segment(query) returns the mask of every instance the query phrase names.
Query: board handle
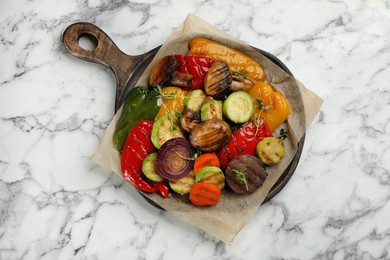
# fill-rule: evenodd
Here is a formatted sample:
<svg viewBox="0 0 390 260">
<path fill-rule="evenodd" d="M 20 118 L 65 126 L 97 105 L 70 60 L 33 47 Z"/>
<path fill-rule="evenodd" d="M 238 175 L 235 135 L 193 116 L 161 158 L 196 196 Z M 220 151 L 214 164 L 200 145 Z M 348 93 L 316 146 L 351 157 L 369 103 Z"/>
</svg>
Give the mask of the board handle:
<svg viewBox="0 0 390 260">
<path fill-rule="evenodd" d="M 136 66 L 142 58 L 142 56 L 131 56 L 123 53 L 105 32 L 98 27 L 90 23 L 84 22 L 79 22 L 72 24 L 65 29 L 62 36 L 62 41 L 66 49 L 74 56 L 81 59 L 101 64 L 110 68 L 115 75 L 117 83 L 116 95 L 116 99 L 115 103 L 117 107 L 124 90 Z M 94 48 L 90 50 L 82 47 L 79 42 L 81 37 L 86 37 L 95 44 Z"/>
</svg>

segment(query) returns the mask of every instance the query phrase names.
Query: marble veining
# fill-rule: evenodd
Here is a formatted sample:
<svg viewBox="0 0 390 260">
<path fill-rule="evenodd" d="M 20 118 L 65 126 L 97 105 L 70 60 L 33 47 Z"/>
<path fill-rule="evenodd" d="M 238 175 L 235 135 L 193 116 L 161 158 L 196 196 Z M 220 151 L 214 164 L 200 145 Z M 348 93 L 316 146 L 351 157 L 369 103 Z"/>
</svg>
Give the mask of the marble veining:
<svg viewBox="0 0 390 260">
<path fill-rule="evenodd" d="M 0 153 L 0 259 L 242 259 L 390 259 L 390 136 L 390 41 L 390 0 L 271 1 L 267 0 L 187 1 L 172 0 L 136 1 L 47 1 L 5 0 L 0 2 Z M 195 228 L 150 205 L 131 187 L 109 172 L 89 161 L 114 113 L 115 80 L 110 70 L 102 66 L 79 60 L 68 54 L 61 42 L 61 35 L 66 26 L 76 21 L 89 21 L 102 28 L 124 52 L 133 55 L 141 54 L 161 44 L 189 13 L 193 13 L 243 41 L 274 54 L 286 64 L 296 77 L 310 89 L 324 98 L 325 102 L 307 134 L 302 156 L 295 174 L 280 194 L 259 209 L 230 247 Z"/>
</svg>

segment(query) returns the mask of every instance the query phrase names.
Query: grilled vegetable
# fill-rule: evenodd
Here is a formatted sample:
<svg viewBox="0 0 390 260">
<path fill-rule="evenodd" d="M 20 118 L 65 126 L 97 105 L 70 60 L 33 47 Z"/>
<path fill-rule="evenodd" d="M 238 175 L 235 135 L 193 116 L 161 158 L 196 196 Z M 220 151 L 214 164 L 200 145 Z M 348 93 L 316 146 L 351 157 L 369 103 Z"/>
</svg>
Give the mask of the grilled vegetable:
<svg viewBox="0 0 390 260">
<path fill-rule="evenodd" d="M 245 194 L 250 194 L 262 186 L 268 174 L 266 171 L 264 166 L 258 158 L 254 156 L 250 155 L 240 155 L 233 158 L 228 165 L 225 172 L 226 182 L 229 187 L 235 192 Z"/>
<path fill-rule="evenodd" d="M 241 76 L 237 74 L 233 74 L 232 77 L 232 82 L 229 88 L 230 91 L 233 92 L 242 90 L 247 92 L 248 91 L 253 87 L 255 83 L 253 80 L 249 79 L 244 76 Z"/>
<path fill-rule="evenodd" d="M 161 182 L 165 179 L 161 177 L 157 171 L 156 167 L 157 153 L 158 152 L 154 152 L 149 154 L 148 154 L 143 161 L 142 166 L 142 171 L 147 178 L 153 181 L 157 182 Z"/>
<path fill-rule="evenodd" d="M 270 137 L 266 137 L 268 138 L 265 138 L 259 142 L 256 148 L 256 153 L 257 155 L 264 164 L 270 165 L 274 165 L 280 162 L 282 158 L 284 155 L 284 146 L 282 140 L 278 138 Z"/>
<path fill-rule="evenodd" d="M 150 134 L 152 129 L 153 123 L 152 121 L 142 120 L 133 127 L 127 140 L 121 157 L 121 167 L 123 178 L 127 181 L 131 183 L 138 189 L 147 192 L 156 192 L 157 190 L 156 186 L 153 185 L 153 182 L 145 178 L 145 177 L 142 173 L 142 160 L 146 157 L 148 153 L 154 152 L 156 149 L 150 141 Z M 138 142 L 134 141 L 138 139 Z"/>
<path fill-rule="evenodd" d="M 217 185 L 211 183 L 205 182 L 200 182 L 194 184 L 191 189 L 190 192 L 189 198 L 192 203 L 197 206 L 211 206 L 217 204 L 219 200 L 221 192 Z"/>
<path fill-rule="evenodd" d="M 260 140 L 266 137 L 271 137 L 274 135 L 270 131 L 267 123 L 260 119 L 258 120 L 254 120 L 245 124 L 233 133 L 231 138 L 228 144 L 218 151 L 217 155 L 218 155 L 222 170 L 226 169 L 227 164 L 236 156 L 242 154 L 246 154 L 255 155 L 256 147 Z"/>
<path fill-rule="evenodd" d="M 201 89 L 203 86 L 203 80 L 209 68 L 215 60 L 208 57 L 202 56 L 175 55 L 173 56 L 178 60 L 179 64 L 178 71 L 182 73 L 189 74 L 193 76 L 193 78 L 189 87 L 191 89 Z"/>
<path fill-rule="evenodd" d="M 161 86 L 166 86 L 171 85 L 185 87 L 190 87 L 193 77 L 191 74 L 181 73 L 177 71 L 179 65 L 179 61 L 173 56 L 166 56 L 158 61 L 156 65 L 154 66 L 150 76 L 149 81 L 150 86 L 154 87 Z"/>
<path fill-rule="evenodd" d="M 192 158 L 194 155 L 194 151 L 189 142 L 184 138 L 174 138 L 169 140 L 163 144 L 158 152 L 156 165 L 159 173 L 162 177 L 170 181 L 174 180 L 178 180 L 182 178 L 192 171 L 194 162 Z"/>
<path fill-rule="evenodd" d="M 273 90 L 272 86 L 264 82 L 257 82 L 249 92 L 249 93 L 253 98 L 256 102 L 256 106 L 257 106 L 255 114 L 260 117 L 263 117 L 269 126 L 272 132 L 285 121 L 288 117 L 291 111 L 290 107 L 285 97 L 280 93 Z"/>
<path fill-rule="evenodd" d="M 247 92 L 242 91 L 238 91 L 230 94 L 227 99 L 223 103 L 223 114 L 231 121 L 235 123 L 244 123 L 249 121 L 252 117 L 255 111 L 255 107 L 253 99 Z"/>
<path fill-rule="evenodd" d="M 131 130 L 124 147 L 121 158 L 121 169 L 124 180 L 131 183 L 139 190 L 150 193 L 159 192 L 164 197 L 168 197 L 168 183 L 165 181 L 156 183 L 145 177 L 142 171 L 142 166 L 144 158 L 150 153 L 157 151 L 150 139 L 153 123 L 153 121 L 145 120 L 140 120 Z"/>
<path fill-rule="evenodd" d="M 175 113 L 171 113 L 160 118 L 154 123 L 152 131 L 151 140 L 154 146 L 158 149 L 168 140 L 178 137 L 184 137 L 183 131 L 181 130 L 180 123 L 178 117 Z"/>
<path fill-rule="evenodd" d="M 204 89 L 206 94 L 214 98 L 219 98 L 223 96 L 229 89 L 230 85 L 232 81 L 232 78 L 229 71 L 229 67 L 225 62 L 221 61 L 215 61 L 208 71 L 205 77 L 204 82 Z"/>
<path fill-rule="evenodd" d="M 195 181 L 196 182 L 204 181 L 207 182 L 212 183 L 216 185 L 221 189 L 223 189 L 225 185 L 225 177 L 221 169 L 217 167 L 213 166 L 207 166 L 203 168 L 196 174 Z"/>
<path fill-rule="evenodd" d="M 229 66 L 231 74 L 236 73 L 240 74 L 245 75 L 252 80 L 256 81 L 264 81 L 265 79 L 264 69 L 255 61 L 246 55 L 234 49 L 215 41 L 210 40 L 205 38 L 194 38 L 188 43 L 189 49 L 189 55 L 202 55 L 226 62 Z"/>
<path fill-rule="evenodd" d="M 224 121 L 220 119 L 212 119 L 204 122 L 196 126 L 190 133 L 190 141 L 193 147 L 200 150 L 207 152 L 211 152 L 216 151 L 221 148 L 225 146 L 229 141 L 232 133 L 230 126 Z"/>
<path fill-rule="evenodd" d="M 181 128 L 187 132 L 189 132 L 199 124 L 201 123 L 201 119 L 199 113 L 189 109 L 187 109 L 182 112 L 180 119 Z"/>
<path fill-rule="evenodd" d="M 187 175 L 177 180 L 172 181 L 174 180 L 169 181 L 169 185 L 172 189 L 174 191 L 182 195 L 187 194 L 189 193 L 192 186 L 195 182 L 195 173 L 192 171 L 190 171 Z"/>
<path fill-rule="evenodd" d="M 122 151 L 124 145 L 130 131 L 139 121 L 144 120 L 153 120 L 159 110 L 159 107 L 161 103 L 161 99 L 159 94 L 153 91 L 149 91 L 144 87 L 136 87 L 131 89 L 129 93 L 126 98 L 122 111 L 121 115 L 116 125 L 112 140 L 114 146 L 117 150 Z"/>
<path fill-rule="evenodd" d="M 216 118 L 221 119 L 223 118 L 222 105 L 222 101 L 216 100 L 212 100 L 210 101 L 205 103 L 201 108 L 200 114 L 201 116 L 201 121 L 203 121 L 203 122 L 207 120 Z"/>
<path fill-rule="evenodd" d="M 156 92 L 160 93 L 160 94 L 162 98 L 162 103 L 158 112 L 156 116 L 156 119 L 168 114 L 177 112 L 181 113 L 184 109 L 183 101 L 184 101 L 188 93 L 188 92 L 178 87 L 174 87 L 170 86 L 171 87 L 166 87 L 161 89 L 160 87 L 155 88 Z"/>
<path fill-rule="evenodd" d="M 206 97 L 206 94 L 201 89 L 197 89 L 189 92 L 184 101 L 184 109 L 189 109 L 194 111 L 197 112 L 200 110 Z"/>
<path fill-rule="evenodd" d="M 194 171 L 196 175 L 202 168 L 203 168 L 207 166 L 214 166 L 219 168 L 220 167 L 220 163 L 218 158 L 215 153 L 203 153 L 196 158 L 194 162 Z"/>
</svg>

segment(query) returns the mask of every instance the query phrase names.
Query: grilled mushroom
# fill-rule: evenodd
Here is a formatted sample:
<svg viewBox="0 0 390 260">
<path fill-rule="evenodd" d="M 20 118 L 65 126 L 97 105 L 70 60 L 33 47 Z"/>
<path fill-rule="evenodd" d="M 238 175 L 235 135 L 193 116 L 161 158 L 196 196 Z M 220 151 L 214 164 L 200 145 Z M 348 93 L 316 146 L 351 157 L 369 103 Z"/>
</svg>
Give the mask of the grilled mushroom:
<svg viewBox="0 0 390 260">
<path fill-rule="evenodd" d="M 244 91 L 248 91 L 252 88 L 255 83 L 255 82 L 251 80 L 251 79 L 236 75 L 233 74 L 232 77 L 232 81 L 230 87 L 229 86 L 230 91 L 234 92 L 235 91 L 240 91 L 240 90 Z"/>
<path fill-rule="evenodd" d="M 192 81 L 193 77 L 192 75 L 178 72 L 177 70 L 179 63 L 177 59 L 173 56 L 166 56 L 159 61 L 158 61 L 156 65 L 154 66 L 150 76 L 149 81 L 150 86 L 155 87 L 159 85 L 164 86 L 170 85 L 182 87 L 189 87 Z"/>
<path fill-rule="evenodd" d="M 260 160 L 256 157 L 251 155 L 243 154 L 235 157 L 230 161 L 225 171 L 225 175 L 227 184 L 234 192 L 244 194 L 250 194 L 262 186 L 268 174 L 264 166 Z"/>
<path fill-rule="evenodd" d="M 189 138 L 192 145 L 195 148 L 203 151 L 210 152 L 216 151 L 221 148 L 225 146 L 230 140 L 232 133 L 230 126 L 224 120 L 220 119 L 211 119 L 201 123 L 191 130 Z"/>
<path fill-rule="evenodd" d="M 200 124 L 201 120 L 201 118 L 198 112 L 189 109 L 185 109 L 182 113 L 180 117 L 180 122 L 183 129 L 184 130 L 188 132 L 189 132 L 199 124 Z"/>
<path fill-rule="evenodd" d="M 232 77 L 229 72 L 229 66 L 225 62 L 221 61 L 215 61 L 209 69 L 204 79 L 204 89 L 206 94 L 214 98 L 218 98 L 223 96 L 229 89 L 230 85 L 232 81 Z"/>
</svg>

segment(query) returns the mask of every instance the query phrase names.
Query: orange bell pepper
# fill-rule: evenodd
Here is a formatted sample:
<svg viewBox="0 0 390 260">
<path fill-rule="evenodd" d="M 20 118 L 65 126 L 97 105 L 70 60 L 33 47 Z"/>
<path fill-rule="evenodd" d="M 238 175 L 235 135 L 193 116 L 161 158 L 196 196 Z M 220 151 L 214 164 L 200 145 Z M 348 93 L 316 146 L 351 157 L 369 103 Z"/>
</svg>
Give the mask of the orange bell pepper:
<svg viewBox="0 0 390 260">
<path fill-rule="evenodd" d="M 166 87 L 161 89 L 160 91 L 162 98 L 162 105 L 161 105 L 158 113 L 157 114 L 155 119 L 157 119 L 172 112 L 177 112 L 181 113 L 184 109 L 184 100 L 188 93 L 188 92 L 178 87 L 174 87 L 170 86 L 171 87 Z"/>
<path fill-rule="evenodd" d="M 256 82 L 265 80 L 264 70 L 261 65 L 249 57 L 242 53 L 234 49 L 220 43 L 204 38 L 194 38 L 188 42 L 189 50 L 188 55 L 201 55 L 209 57 L 214 59 L 223 61 L 229 65 L 230 71 L 232 75 L 233 73 L 246 76 Z"/>
<path fill-rule="evenodd" d="M 264 118 L 272 132 L 284 122 L 287 118 L 291 111 L 291 110 L 286 98 L 280 93 L 273 90 L 272 86 L 264 82 L 258 82 L 250 89 L 249 93 L 254 99 L 256 103 L 257 108 L 254 116 L 260 116 Z"/>
</svg>

